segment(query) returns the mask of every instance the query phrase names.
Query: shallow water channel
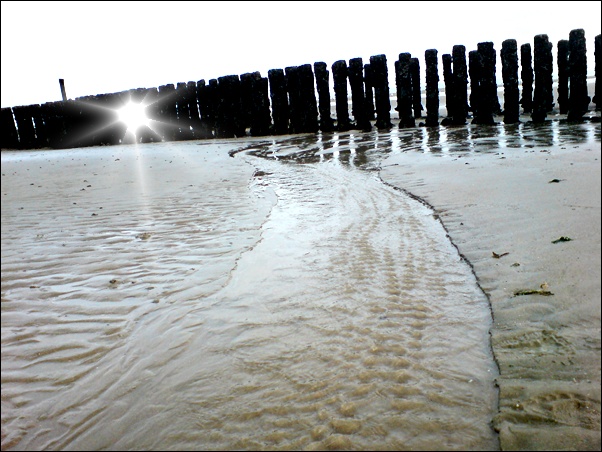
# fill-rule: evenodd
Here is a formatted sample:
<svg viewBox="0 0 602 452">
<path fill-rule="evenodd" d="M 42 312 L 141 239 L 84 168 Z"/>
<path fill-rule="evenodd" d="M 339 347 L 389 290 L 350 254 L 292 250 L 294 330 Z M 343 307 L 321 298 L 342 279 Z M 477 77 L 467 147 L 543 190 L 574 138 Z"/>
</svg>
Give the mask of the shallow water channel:
<svg viewBox="0 0 602 452">
<path fill-rule="evenodd" d="M 403 135 L 374 133 L 301 136 L 249 141 L 168 143 L 75 150 L 2 154 L 2 449 L 118 450 L 355 449 L 491 450 L 500 447 L 490 423 L 497 410 L 496 367 L 490 348 L 491 309 L 473 274 L 429 208 L 379 179 L 378 167 L 385 153 L 403 147 Z"/>
</svg>

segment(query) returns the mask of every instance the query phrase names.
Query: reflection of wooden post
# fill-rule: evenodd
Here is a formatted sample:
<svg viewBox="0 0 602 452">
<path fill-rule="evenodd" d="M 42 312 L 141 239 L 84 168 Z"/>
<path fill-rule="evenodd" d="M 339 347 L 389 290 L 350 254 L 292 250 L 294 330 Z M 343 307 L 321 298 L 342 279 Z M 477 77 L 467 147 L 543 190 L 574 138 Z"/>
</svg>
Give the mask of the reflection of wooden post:
<svg viewBox="0 0 602 452">
<path fill-rule="evenodd" d="M 66 91 L 65 88 L 64 79 L 59 79 L 59 82 L 61 90 L 62 97 L 63 101 L 67 101 Z"/>
</svg>

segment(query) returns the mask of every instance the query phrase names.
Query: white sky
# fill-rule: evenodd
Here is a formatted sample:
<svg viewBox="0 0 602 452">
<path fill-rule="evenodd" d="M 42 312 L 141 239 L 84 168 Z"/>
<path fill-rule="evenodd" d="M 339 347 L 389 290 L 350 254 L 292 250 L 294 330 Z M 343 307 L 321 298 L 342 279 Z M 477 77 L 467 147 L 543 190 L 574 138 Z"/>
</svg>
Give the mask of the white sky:
<svg viewBox="0 0 602 452">
<path fill-rule="evenodd" d="M 1 1 L 1 106 L 5 107 L 61 100 L 59 78 L 64 78 L 68 98 L 183 82 L 255 71 L 267 76 L 268 69 L 325 61 L 329 69 L 336 60 L 362 57 L 366 64 L 371 55 L 387 54 L 390 75 L 399 53 L 408 52 L 419 59 L 424 71 L 424 51 L 433 47 L 439 51 L 439 71 L 442 79 L 441 54 L 451 53 L 454 44 L 466 45 L 467 51 L 476 49 L 477 42 L 492 41 L 499 57 L 503 39 L 516 39 L 519 45 L 533 42 L 534 35 L 546 33 L 554 46 L 554 71 L 556 71 L 556 44 L 561 39 L 568 39 L 571 29 L 585 29 L 588 54 L 588 74 L 594 74 L 594 37 L 601 32 L 601 1 L 507 2 L 425 2 L 363 2 L 261 2 L 31 2 Z"/>
</svg>

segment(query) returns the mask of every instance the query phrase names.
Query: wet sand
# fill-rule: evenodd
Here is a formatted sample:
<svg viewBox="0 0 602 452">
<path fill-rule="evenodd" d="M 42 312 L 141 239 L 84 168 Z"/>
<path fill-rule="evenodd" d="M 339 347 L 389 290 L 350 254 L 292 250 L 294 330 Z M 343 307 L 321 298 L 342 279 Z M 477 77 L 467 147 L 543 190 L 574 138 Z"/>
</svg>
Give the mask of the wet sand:
<svg viewBox="0 0 602 452">
<path fill-rule="evenodd" d="M 341 134 L 120 146 L 59 151 L 30 151 L 2 153 L 2 448 L 38 450 L 269 450 L 378 449 L 496 449 L 499 441 L 489 424 L 497 407 L 496 370 L 487 336 L 492 321 L 488 304 L 472 273 L 428 208 L 378 179 L 377 165 L 390 148 L 390 134 L 376 132 L 364 135 Z"/>
<path fill-rule="evenodd" d="M 543 126 L 519 133 L 501 125 L 488 144 L 477 137 L 483 130 L 475 130 L 469 140 L 455 140 L 452 134 L 465 134 L 464 129 L 449 129 L 443 146 L 429 147 L 428 136 L 419 152 L 400 152 L 384 160 L 381 176 L 386 182 L 403 189 L 432 206 L 459 250 L 472 265 L 481 286 L 490 300 L 493 311 L 492 345 L 499 367 L 500 411 L 493 421 L 503 450 L 600 450 L 600 273 L 600 208 L 601 186 L 600 123 L 571 126 L 550 122 Z M 536 294 L 518 295 L 527 290 L 542 291 Z M 566 236 L 571 241 L 556 241 Z"/>
<path fill-rule="evenodd" d="M 544 125 L 441 128 L 180 143 L 48 151 L 2 152 L 2 449 L 334 449 L 559 450 L 599 450 L 600 437 L 600 123 L 576 125 L 551 120 Z M 523 290 L 542 290 L 553 295 L 515 295 Z"/>
</svg>

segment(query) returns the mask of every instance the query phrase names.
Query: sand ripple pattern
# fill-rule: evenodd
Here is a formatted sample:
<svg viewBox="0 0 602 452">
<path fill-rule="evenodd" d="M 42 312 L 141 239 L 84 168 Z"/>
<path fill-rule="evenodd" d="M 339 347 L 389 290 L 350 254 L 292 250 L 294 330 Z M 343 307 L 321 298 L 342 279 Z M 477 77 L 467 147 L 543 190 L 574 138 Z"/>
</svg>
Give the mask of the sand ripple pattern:
<svg viewBox="0 0 602 452">
<path fill-rule="evenodd" d="M 143 146 L 138 156 L 128 155 L 128 148 L 108 150 L 106 174 L 82 167 L 84 153 L 78 155 L 69 178 L 94 181 L 81 188 L 107 190 L 106 206 L 89 206 L 71 182 L 47 192 L 45 197 L 10 199 L 2 208 L 2 449 L 131 449 L 176 450 L 292 449 L 489 450 L 499 447 L 490 424 L 498 406 L 493 380 L 498 374 L 489 347 L 490 309 L 472 274 L 428 208 L 381 182 L 378 176 L 379 135 L 337 135 L 261 142 L 229 159 L 225 153 L 236 146 L 224 144 L 221 154 L 204 154 L 190 144 Z M 135 177 L 127 172 L 137 167 L 147 169 Z M 16 174 L 9 183 L 30 183 Z M 52 162 L 32 159 L 48 170 Z M 2 193 L 11 193 L 7 186 L 3 175 Z M 177 163 L 178 177 L 168 168 Z M 3 174 L 11 172 L 3 159 Z M 87 216 L 68 209 L 85 209 Z"/>
</svg>

